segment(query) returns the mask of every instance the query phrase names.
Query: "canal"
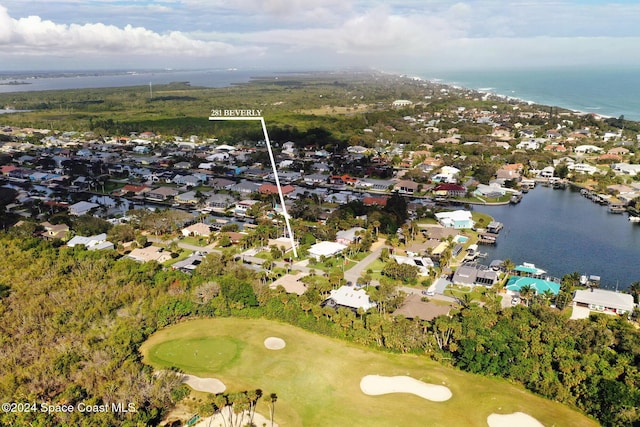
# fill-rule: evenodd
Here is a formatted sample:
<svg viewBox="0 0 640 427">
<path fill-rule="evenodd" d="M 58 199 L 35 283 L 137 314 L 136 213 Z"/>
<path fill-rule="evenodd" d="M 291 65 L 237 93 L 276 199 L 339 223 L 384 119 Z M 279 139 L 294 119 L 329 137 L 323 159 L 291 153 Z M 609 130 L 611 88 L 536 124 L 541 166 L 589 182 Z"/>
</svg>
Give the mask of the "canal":
<svg viewBox="0 0 640 427">
<path fill-rule="evenodd" d="M 555 190 L 549 187 L 538 186 L 523 197 L 521 203 L 514 205 L 490 206 L 475 206 L 474 210 L 488 214 L 504 224 L 496 246 L 482 246 L 481 251 L 488 253 L 487 263 L 494 259 L 510 259 L 515 263 L 530 262 L 545 270 L 552 276 L 559 277 L 574 272 L 601 277 L 601 288 L 625 290 L 633 281 L 640 281 L 640 225 L 629 222 L 627 214 L 610 214 L 606 207 L 594 203 L 575 190 Z"/>
</svg>

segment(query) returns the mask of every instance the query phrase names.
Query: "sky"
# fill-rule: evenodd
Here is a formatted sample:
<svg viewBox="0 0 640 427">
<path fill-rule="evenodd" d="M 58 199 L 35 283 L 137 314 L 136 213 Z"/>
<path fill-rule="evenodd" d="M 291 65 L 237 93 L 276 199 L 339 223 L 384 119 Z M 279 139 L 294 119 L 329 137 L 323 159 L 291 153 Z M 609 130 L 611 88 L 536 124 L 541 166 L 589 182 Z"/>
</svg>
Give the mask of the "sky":
<svg viewBox="0 0 640 427">
<path fill-rule="evenodd" d="M 517 68 L 593 65 L 607 67 L 639 66 L 640 59 L 640 3 L 636 0 L 602 1 L 594 0 L 470 0 L 457 2 L 442 0 L 11 0 L 0 0 L 0 71 L 41 70 L 152 69 L 164 68 L 181 69 L 246 68 L 286 70 L 367 67 L 406 73 L 422 71 Z"/>
</svg>

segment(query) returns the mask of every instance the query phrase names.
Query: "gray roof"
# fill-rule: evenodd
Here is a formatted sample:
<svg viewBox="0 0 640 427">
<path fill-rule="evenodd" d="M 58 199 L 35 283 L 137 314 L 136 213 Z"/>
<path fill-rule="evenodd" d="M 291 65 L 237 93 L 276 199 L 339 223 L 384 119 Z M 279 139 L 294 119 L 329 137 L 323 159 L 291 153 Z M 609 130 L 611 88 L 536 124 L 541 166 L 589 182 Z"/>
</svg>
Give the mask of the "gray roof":
<svg viewBox="0 0 640 427">
<path fill-rule="evenodd" d="M 632 311 L 634 307 L 634 303 L 633 296 L 629 294 L 601 289 L 596 289 L 592 288 L 591 290 L 576 290 L 574 297 L 574 301 L 579 303 L 598 306 L 603 306 L 606 308 L 624 310 L 628 312 Z"/>
</svg>

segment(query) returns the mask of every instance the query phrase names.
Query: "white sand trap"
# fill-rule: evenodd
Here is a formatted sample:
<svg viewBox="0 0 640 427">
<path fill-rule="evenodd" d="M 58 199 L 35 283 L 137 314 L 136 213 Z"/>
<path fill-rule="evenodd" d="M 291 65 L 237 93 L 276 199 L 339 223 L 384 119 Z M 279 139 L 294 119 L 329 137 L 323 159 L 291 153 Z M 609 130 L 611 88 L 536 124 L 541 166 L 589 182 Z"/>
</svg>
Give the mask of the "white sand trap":
<svg viewBox="0 0 640 427">
<path fill-rule="evenodd" d="M 511 427 L 515 426 L 520 427 L 544 427 L 544 425 L 534 418 L 527 414 L 520 412 L 509 414 L 492 414 L 487 417 L 487 422 L 490 427 Z"/>
<path fill-rule="evenodd" d="M 228 417 L 229 413 L 227 408 L 220 413 L 216 413 L 215 415 L 201 419 L 194 427 L 223 427 L 229 425 Z M 252 425 L 259 426 L 271 425 L 269 418 L 255 412 Z M 251 421 L 247 411 L 242 412 L 242 421 L 239 425 L 248 425 Z M 278 427 L 278 423 L 274 421 L 273 426 Z M 239 415 L 238 414 L 233 416 L 235 421 Z M 278 415 L 276 410 L 276 416 Z"/>
<path fill-rule="evenodd" d="M 408 376 L 399 376 L 389 377 L 377 375 L 368 375 L 363 377 L 360 383 L 360 387 L 363 392 L 368 395 L 379 395 L 391 393 L 410 393 L 431 401 L 440 402 L 448 400 L 453 396 L 449 388 L 444 386 L 425 383 Z"/>
<path fill-rule="evenodd" d="M 182 374 L 182 382 L 186 384 L 196 391 L 208 392 L 211 393 L 216 394 L 224 392 L 226 390 L 226 386 L 219 380 L 214 378 L 202 378 L 195 376 L 186 374 Z"/>
<path fill-rule="evenodd" d="M 269 337 L 264 340 L 264 345 L 267 349 L 274 350 L 280 350 L 284 348 L 285 348 L 286 344 L 284 340 L 280 338 L 274 337 Z"/>
</svg>

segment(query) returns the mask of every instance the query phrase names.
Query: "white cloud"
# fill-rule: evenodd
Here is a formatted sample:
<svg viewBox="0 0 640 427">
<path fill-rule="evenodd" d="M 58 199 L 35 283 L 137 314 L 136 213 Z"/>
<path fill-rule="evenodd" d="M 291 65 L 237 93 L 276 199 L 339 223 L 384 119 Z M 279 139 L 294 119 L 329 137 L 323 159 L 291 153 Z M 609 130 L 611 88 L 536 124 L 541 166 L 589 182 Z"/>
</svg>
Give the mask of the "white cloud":
<svg viewBox="0 0 640 427">
<path fill-rule="evenodd" d="M 261 48 L 253 47 L 239 47 L 223 42 L 195 40 L 180 32 L 176 31 L 160 34 L 144 28 L 127 25 L 121 28 L 100 23 L 79 25 L 75 24 L 63 25 L 34 16 L 13 20 L 8 14 L 6 9 L 0 6 L 0 45 L 6 54 L 33 55 L 49 54 L 54 55 L 87 54 L 110 55 L 126 54 L 145 55 L 175 55 L 211 57 L 263 52 Z"/>
</svg>

